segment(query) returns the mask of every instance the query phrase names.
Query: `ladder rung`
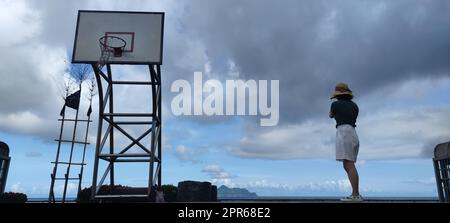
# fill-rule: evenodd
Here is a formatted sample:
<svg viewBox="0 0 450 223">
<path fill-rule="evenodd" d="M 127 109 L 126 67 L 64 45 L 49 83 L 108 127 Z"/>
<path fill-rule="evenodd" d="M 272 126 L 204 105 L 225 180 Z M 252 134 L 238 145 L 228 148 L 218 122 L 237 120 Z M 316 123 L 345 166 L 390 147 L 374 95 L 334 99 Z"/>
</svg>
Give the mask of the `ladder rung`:
<svg viewBox="0 0 450 223">
<path fill-rule="evenodd" d="M 113 162 L 140 162 L 145 163 L 150 162 L 150 159 L 118 159 Z"/>
<path fill-rule="evenodd" d="M 67 178 L 67 180 L 79 180 L 79 178 Z M 66 180 L 66 178 L 60 178 L 62 177 L 58 178 L 55 178 L 55 180 Z"/>
<path fill-rule="evenodd" d="M 112 84 L 125 85 L 153 85 L 153 83 L 149 81 L 112 81 Z M 157 84 L 159 83 L 154 83 Z"/>
<path fill-rule="evenodd" d="M 60 142 L 68 143 L 72 143 L 72 142 L 76 144 L 81 144 L 85 145 L 84 144 L 88 145 L 91 143 L 87 142 L 74 141 L 68 140 L 63 140 L 55 139 L 55 141 Z"/>
<path fill-rule="evenodd" d="M 149 196 L 145 194 L 130 194 L 128 195 L 96 195 L 95 198 L 97 199 L 114 198 L 146 198 Z"/>
<path fill-rule="evenodd" d="M 62 162 L 50 162 L 53 164 L 65 164 L 69 165 L 67 164 L 74 165 L 88 165 L 85 163 L 76 163 Z"/>
<path fill-rule="evenodd" d="M 102 115 L 107 116 L 125 117 L 151 117 L 154 115 L 151 113 L 105 113 Z"/>
<path fill-rule="evenodd" d="M 77 120 L 73 119 L 58 119 L 58 121 L 71 121 L 75 122 L 73 121 L 84 122 L 92 122 L 92 120 L 88 120 L 80 119 Z"/>
<path fill-rule="evenodd" d="M 133 154 L 101 154 L 99 155 L 100 159 L 102 157 L 150 157 L 151 155 L 147 153 L 137 153 Z"/>
<path fill-rule="evenodd" d="M 123 158 L 116 158 L 115 157 L 114 162 L 123 163 L 129 162 L 142 163 L 147 163 L 151 161 L 151 159 L 130 159 L 126 157 L 121 157 Z M 111 162 L 111 157 L 99 157 L 100 159 Z M 159 158 L 155 157 L 154 161 L 156 162 L 160 162 Z"/>
<path fill-rule="evenodd" d="M 150 125 L 154 122 L 145 122 L 131 121 L 127 121 L 117 122 L 118 121 L 114 122 L 115 124 L 122 125 Z"/>
</svg>

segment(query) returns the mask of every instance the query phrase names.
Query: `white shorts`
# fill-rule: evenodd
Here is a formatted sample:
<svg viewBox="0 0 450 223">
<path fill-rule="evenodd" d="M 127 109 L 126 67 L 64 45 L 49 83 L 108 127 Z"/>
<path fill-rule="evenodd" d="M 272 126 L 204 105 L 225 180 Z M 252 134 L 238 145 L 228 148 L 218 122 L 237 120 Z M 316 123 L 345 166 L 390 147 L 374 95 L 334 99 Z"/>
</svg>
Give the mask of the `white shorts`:
<svg viewBox="0 0 450 223">
<path fill-rule="evenodd" d="M 359 139 L 355 129 L 353 126 L 346 124 L 337 127 L 336 138 L 336 160 L 339 161 L 347 160 L 355 162 L 357 161 L 357 157 L 359 150 Z"/>
</svg>

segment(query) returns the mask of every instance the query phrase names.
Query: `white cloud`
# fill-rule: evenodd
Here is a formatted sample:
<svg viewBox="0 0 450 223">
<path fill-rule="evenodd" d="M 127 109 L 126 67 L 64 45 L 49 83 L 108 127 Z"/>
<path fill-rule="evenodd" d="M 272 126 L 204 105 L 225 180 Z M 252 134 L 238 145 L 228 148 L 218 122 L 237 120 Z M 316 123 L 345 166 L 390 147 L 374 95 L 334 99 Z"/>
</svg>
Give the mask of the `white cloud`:
<svg viewBox="0 0 450 223">
<path fill-rule="evenodd" d="M 318 39 L 322 41 L 331 40 L 336 37 L 339 30 L 338 30 L 336 22 L 337 12 L 336 10 L 331 10 L 322 20 L 320 25 L 318 27 Z"/>
<path fill-rule="evenodd" d="M 187 147 L 183 145 L 178 145 L 175 149 L 175 155 L 180 161 L 185 162 L 190 162 L 196 164 L 196 163 L 200 163 L 201 161 L 199 158 L 199 157 L 202 153 L 202 151 L 192 149 Z"/>
<path fill-rule="evenodd" d="M 207 165 L 209 166 L 205 166 L 202 171 L 205 172 L 209 172 L 213 173 L 222 172 L 223 170 L 224 169 L 220 166 L 218 165 Z"/>
<path fill-rule="evenodd" d="M 61 98 L 65 75 L 70 61 L 68 57 L 72 48 L 77 9 L 100 8 L 130 10 L 166 11 L 173 5 L 179 5 L 173 1 L 142 1 L 131 4 L 120 1 L 81 1 L 73 2 L 10 0 L 1 0 L 2 6 L 0 10 L 0 29 L 8 31 L 8 35 L 0 35 L 0 48 L 2 52 L 0 59 L 0 99 L 2 103 L 0 107 L 0 130 L 6 132 L 30 135 L 47 141 L 56 137 L 58 126 L 57 118 L 63 102 Z M 151 90 L 140 88 L 122 88 L 115 89 L 115 107 L 126 110 L 148 111 L 151 107 L 149 98 Z M 120 79 L 134 79 L 139 80 L 148 79 L 148 70 L 143 66 L 115 66 L 114 75 Z M 170 118 L 170 109 L 163 103 L 163 109 L 164 122 Z M 94 96 L 94 111 L 92 119 L 96 121 L 96 112 L 98 101 Z M 90 138 L 96 138 L 96 123 L 93 124 Z M 80 111 L 85 111 L 87 107 L 86 102 L 82 101 Z M 171 18 L 167 18 L 167 24 L 174 22 Z M 146 101 L 150 103 L 140 103 L 140 100 Z M 173 25 L 168 25 L 168 29 L 172 29 Z M 83 90 L 83 97 L 87 92 Z M 132 96 L 133 100 L 128 99 Z"/>
<path fill-rule="evenodd" d="M 236 177 L 232 175 L 224 170 L 220 165 L 214 165 L 216 164 L 212 165 L 208 165 L 203 168 L 202 172 L 204 172 L 208 174 L 211 179 L 212 184 L 221 185 L 225 185 L 229 187 L 235 187 L 236 183 L 232 182 L 232 178 Z"/>
<path fill-rule="evenodd" d="M 310 190 L 315 191 L 348 191 L 351 189 L 351 185 L 348 179 L 341 179 L 339 180 L 328 180 L 323 182 L 317 183 L 311 183 L 306 187 L 309 187 Z"/>
<path fill-rule="evenodd" d="M 265 179 L 263 179 L 259 180 L 253 181 L 243 185 L 241 186 L 248 188 L 269 188 L 285 190 L 293 190 L 294 188 L 294 186 L 288 184 L 276 182 L 272 182 Z"/>
<path fill-rule="evenodd" d="M 450 78 L 443 78 L 439 80 L 431 79 L 409 81 L 394 89 L 389 86 L 391 95 L 383 97 L 376 91 L 376 96 L 372 95 L 358 99 L 360 103 L 360 116 L 357 123 L 357 130 L 360 140 L 360 158 L 365 160 L 378 159 L 427 158 L 431 158 L 431 152 L 436 144 L 450 140 L 450 115 L 449 99 L 442 95 L 434 95 L 447 88 Z M 334 120 L 326 118 L 319 118 L 309 120 L 298 124 L 282 125 L 268 129 L 257 128 L 253 129 L 248 129 L 246 134 L 239 143 L 231 146 L 230 152 L 236 156 L 247 158 L 282 160 L 319 158 L 324 159 L 334 159 L 334 143 L 335 137 Z M 421 89 L 416 91 L 410 89 Z"/>
<path fill-rule="evenodd" d="M 14 184 L 10 187 L 11 192 L 21 193 L 25 193 L 25 189 L 22 187 L 20 182 L 18 182 Z"/>
<path fill-rule="evenodd" d="M 56 125 L 55 118 L 57 114 L 59 99 L 58 85 L 63 83 L 63 76 L 66 66 L 65 62 L 67 53 L 67 49 L 48 45 L 37 38 L 42 32 L 42 15 L 40 11 L 31 7 L 28 1 L 19 0 L 15 1 L 8 0 L 4 0 L 0 9 L 0 29 L 8 31 L 7 35 L 0 36 L 0 48 L 2 52 L 0 56 L 0 80 L 0 100 L 3 104 L 0 108 L 0 129 L 10 132 L 38 136 L 48 136 L 53 133 L 52 129 L 56 129 Z"/>
<path fill-rule="evenodd" d="M 31 190 L 30 195 L 42 195 L 48 193 L 48 188 L 44 188 L 35 186 L 33 186 Z"/>
<path fill-rule="evenodd" d="M 296 183 L 286 183 L 264 179 L 258 179 L 260 180 L 246 182 L 242 183 L 238 183 L 234 184 L 235 187 L 248 189 L 250 191 L 255 192 L 260 196 L 272 196 L 276 195 L 281 196 L 333 196 L 345 194 L 351 192 L 351 185 L 348 179 L 332 179 L 319 181 L 315 181 Z M 377 188 L 376 189 L 362 185 L 360 191 L 364 194 L 369 194 L 382 193 L 384 190 Z"/>
<path fill-rule="evenodd" d="M 16 132 L 25 133 L 33 133 L 37 131 L 37 130 L 41 130 L 41 126 L 45 124 L 43 120 L 35 114 L 29 111 L 25 111 L 25 112 L 14 113 L 6 115 L 1 115 L 0 118 L 0 126 L 2 126 L 10 129 Z"/>
<path fill-rule="evenodd" d="M 424 108 L 410 112 L 404 111 L 380 111 L 372 113 L 370 117 L 361 117 L 357 129 L 360 140 L 360 158 L 368 160 L 375 159 L 427 158 L 431 158 L 430 151 L 440 142 L 450 140 L 449 118 L 450 106 L 445 106 L 432 109 Z M 284 159 L 310 159 L 315 158 L 334 159 L 334 123 L 322 119 L 318 119 L 297 125 L 281 126 L 269 131 L 264 131 L 249 133 L 246 137 L 242 138 L 239 144 L 230 150 L 232 154 L 241 157 L 250 158 L 283 160 Z"/>
<path fill-rule="evenodd" d="M 271 159 L 279 160 L 286 159 L 313 158 L 331 156 L 332 152 L 333 129 L 329 127 L 331 123 L 320 119 L 319 121 L 310 121 L 297 125 L 291 125 L 274 127 L 269 130 L 263 129 L 264 130 L 247 131 L 247 135 L 241 139 L 238 145 L 231 149 L 231 153 L 237 156 L 248 158 Z"/>
<path fill-rule="evenodd" d="M 1 48 L 13 45 L 22 44 L 26 44 L 28 40 L 40 32 L 40 17 L 39 12 L 35 11 L 29 6 L 25 0 L 2 0 L 1 3 L 2 7 L 0 9 L 0 30 L 7 31 L 7 35 L 0 35 L 0 46 Z M 3 53 L 6 52 L 2 50 Z"/>
<path fill-rule="evenodd" d="M 34 158 L 42 157 L 43 155 L 42 153 L 35 151 L 30 151 L 32 152 L 27 152 L 26 155 L 27 157 Z"/>
<path fill-rule="evenodd" d="M 76 195 L 78 189 L 78 185 L 74 183 L 69 182 L 67 185 L 66 195 Z M 58 196 L 58 194 L 61 194 L 61 197 L 64 191 L 64 185 L 62 184 L 55 187 L 54 191 L 56 196 Z"/>
<path fill-rule="evenodd" d="M 409 184 L 413 184 L 425 186 L 435 186 L 436 184 L 436 179 L 434 178 L 431 178 L 427 179 L 417 179 L 413 180 L 403 181 L 400 183 Z"/>
</svg>

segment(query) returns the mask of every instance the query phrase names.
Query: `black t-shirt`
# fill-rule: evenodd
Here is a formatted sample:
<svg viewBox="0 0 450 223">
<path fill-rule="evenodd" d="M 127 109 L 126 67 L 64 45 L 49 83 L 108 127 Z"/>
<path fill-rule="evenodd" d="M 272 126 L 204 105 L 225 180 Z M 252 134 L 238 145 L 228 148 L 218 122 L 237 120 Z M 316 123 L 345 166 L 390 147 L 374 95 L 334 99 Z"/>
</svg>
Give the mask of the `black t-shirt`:
<svg viewBox="0 0 450 223">
<path fill-rule="evenodd" d="M 351 100 L 339 100 L 332 103 L 330 111 L 333 114 L 336 121 L 336 128 L 340 125 L 347 124 L 351 125 L 356 128 L 356 120 L 358 116 L 359 110 L 359 109 L 356 103 L 355 103 Z"/>
</svg>

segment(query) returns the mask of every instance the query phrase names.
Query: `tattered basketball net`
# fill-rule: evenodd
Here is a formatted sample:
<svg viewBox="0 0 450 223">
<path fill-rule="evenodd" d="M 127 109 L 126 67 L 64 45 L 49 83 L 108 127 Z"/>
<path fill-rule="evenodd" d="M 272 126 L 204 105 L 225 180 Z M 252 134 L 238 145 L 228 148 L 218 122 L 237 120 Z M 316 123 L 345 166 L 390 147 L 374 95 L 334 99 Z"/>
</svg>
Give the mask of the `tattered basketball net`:
<svg viewBox="0 0 450 223">
<path fill-rule="evenodd" d="M 99 39 L 100 48 L 101 50 L 101 54 L 98 65 L 100 70 L 106 63 L 108 63 L 111 56 L 116 57 L 122 57 L 122 55 L 126 45 L 126 41 L 123 39 L 119 37 L 113 36 L 104 36 Z"/>
</svg>

